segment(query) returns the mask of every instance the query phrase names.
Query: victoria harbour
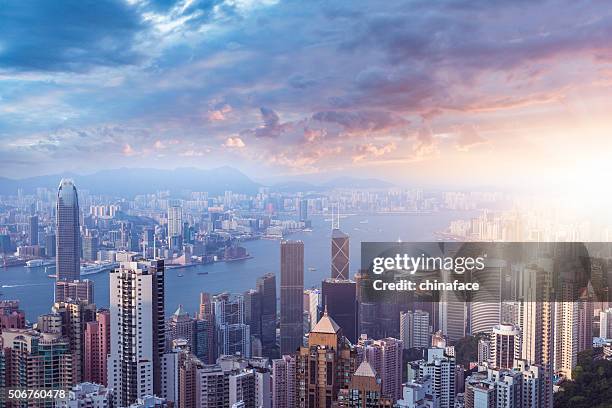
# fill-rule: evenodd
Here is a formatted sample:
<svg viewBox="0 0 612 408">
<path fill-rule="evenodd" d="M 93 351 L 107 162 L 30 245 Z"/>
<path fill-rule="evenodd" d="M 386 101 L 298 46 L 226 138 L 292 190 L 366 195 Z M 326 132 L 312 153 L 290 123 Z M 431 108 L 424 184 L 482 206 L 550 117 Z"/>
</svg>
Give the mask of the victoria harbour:
<svg viewBox="0 0 612 408">
<path fill-rule="evenodd" d="M 269 272 L 279 273 L 279 241 L 261 239 L 243 243 L 253 258 L 245 260 L 167 269 L 165 276 L 166 294 L 166 314 L 171 315 L 180 303 L 191 315 L 197 310 L 200 292 L 218 293 L 223 292 L 242 292 L 253 286 L 258 277 Z M 434 239 L 433 232 L 444 229 L 452 219 L 471 216 L 472 212 L 462 211 L 446 211 L 432 214 L 396 215 L 352 215 L 341 219 L 342 226 L 351 235 L 350 248 L 351 276 L 355 273 L 359 266 L 360 245 L 361 241 L 428 241 Z M 53 304 L 53 289 L 55 280 L 48 277 L 44 267 L 27 268 L 23 266 L 0 269 L 0 299 L 18 299 L 29 306 L 25 311 L 28 320 L 35 320 L 37 316 L 50 311 L 49 305 Z M 314 286 L 324 278 L 329 276 L 330 244 L 331 229 L 329 219 L 319 216 L 313 218 L 312 232 L 301 231 L 290 235 L 291 239 L 305 241 L 305 265 L 307 269 L 304 279 L 305 288 Z M 98 307 L 108 307 L 109 299 L 109 286 L 108 271 L 86 276 L 94 282 L 95 300 Z M 207 271 L 206 275 L 199 274 Z"/>
</svg>

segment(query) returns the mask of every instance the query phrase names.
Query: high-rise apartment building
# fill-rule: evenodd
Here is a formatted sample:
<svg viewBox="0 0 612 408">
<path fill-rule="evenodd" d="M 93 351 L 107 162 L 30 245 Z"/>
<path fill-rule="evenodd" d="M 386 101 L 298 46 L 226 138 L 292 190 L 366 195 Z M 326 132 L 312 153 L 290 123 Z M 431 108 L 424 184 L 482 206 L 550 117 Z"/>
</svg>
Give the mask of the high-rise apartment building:
<svg viewBox="0 0 612 408">
<path fill-rule="evenodd" d="M 519 323 L 522 338 L 521 345 L 521 357 L 527 364 L 539 366 L 544 380 L 543 386 L 540 391 L 542 396 L 542 408 L 551 408 L 553 403 L 553 384 L 552 386 L 554 347 L 554 302 L 544 300 L 552 298 L 552 284 L 553 262 L 550 258 L 540 258 L 531 265 L 524 267 L 522 273 L 522 286 L 521 291 L 522 301 L 519 316 Z"/>
<path fill-rule="evenodd" d="M 521 358 L 521 341 L 520 330 L 517 326 L 510 324 L 500 324 L 494 326 L 490 335 L 490 355 L 489 360 L 491 368 L 504 369 L 510 369 L 514 367 L 515 360 Z"/>
<path fill-rule="evenodd" d="M 426 348 L 430 346 L 431 338 L 431 328 L 429 322 L 429 313 L 422 310 L 400 312 L 400 338 L 402 341 L 405 349 L 414 348 Z"/>
<path fill-rule="evenodd" d="M 409 367 L 409 379 L 422 381 L 427 377 L 431 378 L 433 383 L 433 393 L 441 408 L 454 408 L 456 390 L 455 385 L 455 378 L 456 366 L 455 357 L 447 353 L 447 348 L 437 347 L 433 347 L 426 350 L 424 359 L 411 363 Z"/>
<path fill-rule="evenodd" d="M 599 337 L 606 339 L 612 339 L 612 308 L 608 308 L 607 310 L 601 311 L 599 315 L 600 327 L 600 332 Z"/>
<path fill-rule="evenodd" d="M 168 206 L 167 226 L 168 230 L 168 238 L 170 239 L 174 237 L 181 237 L 182 235 L 183 222 L 182 219 L 182 206 L 175 204 Z"/>
<path fill-rule="evenodd" d="M 68 301 L 64 302 L 55 302 L 52 308 L 52 312 L 61 316 L 61 334 L 69 340 L 70 350 L 73 356 L 73 372 L 72 377 L 75 383 L 79 383 L 83 381 L 83 368 L 85 364 L 85 358 L 84 331 L 85 325 L 89 322 L 95 321 L 96 315 L 96 308 L 95 304 L 88 303 L 85 301 Z"/>
<path fill-rule="evenodd" d="M 291 408 L 297 405 L 296 396 L 296 357 L 293 355 L 286 355 L 281 358 L 272 360 L 272 406 L 275 408 Z"/>
<path fill-rule="evenodd" d="M 42 333 L 29 329 L 4 329 L 0 335 L 0 344 L 3 348 L 0 354 L 4 356 L 5 375 L 3 387 L 11 388 L 37 389 L 41 388 L 58 389 L 69 389 L 73 384 L 73 354 L 71 353 L 69 340 L 60 333 Z M 53 407 L 53 401 L 41 401 L 37 404 L 34 400 L 29 406 L 38 407 Z"/>
<path fill-rule="evenodd" d="M 403 345 L 402 341 L 394 338 L 385 338 L 378 340 L 369 339 L 366 335 L 362 335 L 355 347 L 358 357 L 359 362 L 367 361 L 375 371 L 381 382 L 381 391 L 383 395 L 390 398 L 395 401 L 401 398 L 402 388 L 403 354 Z"/>
<path fill-rule="evenodd" d="M 303 344 L 303 313 L 304 267 L 304 243 L 301 241 L 281 241 L 280 247 L 281 251 L 281 279 L 280 286 L 281 294 L 280 345 L 282 355 L 294 353 Z"/>
<path fill-rule="evenodd" d="M 99 310 L 96 314 L 96 320 L 91 322 L 86 323 L 84 331 L 84 354 L 83 381 L 98 384 L 108 385 L 107 358 L 110 351 L 110 314 L 109 310 Z"/>
<path fill-rule="evenodd" d="M 119 267 L 110 273 L 110 300 L 111 344 L 108 362 L 108 385 L 114 390 L 116 403 L 120 406 L 127 406 L 148 395 L 161 395 L 161 362 L 165 346 L 164 295 L 164 260 L 152 260 L 150 261 L 121 263 Z"/>
</svg>

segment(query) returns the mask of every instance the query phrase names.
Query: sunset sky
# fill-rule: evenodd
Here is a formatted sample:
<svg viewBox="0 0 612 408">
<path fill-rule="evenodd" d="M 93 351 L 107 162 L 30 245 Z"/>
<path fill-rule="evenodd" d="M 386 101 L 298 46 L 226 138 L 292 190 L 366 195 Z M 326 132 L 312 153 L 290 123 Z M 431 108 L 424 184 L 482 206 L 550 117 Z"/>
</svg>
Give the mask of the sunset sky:
<svg viewBox="0 0 612 408">
<path fill-rule="evenodd" d="M 14 178 L 71 171 L 86 173 L 105 168 L 134 167 L 172 168 L 186 166 L 209 167 L 232 165 L 258 180 L 304 179 L 313 180 L 340 175 L 382 178 L 398 184 L 555 188 L 595 186 L 608 183 L 612 168 L 612 103 L 612 9 L 606 1 L 458 1 L 253 1 L 243 0 L 177 1 L 132 1 L 94 2 L 7 1 L 0 8 L 0 175 Z"/>
</svg>

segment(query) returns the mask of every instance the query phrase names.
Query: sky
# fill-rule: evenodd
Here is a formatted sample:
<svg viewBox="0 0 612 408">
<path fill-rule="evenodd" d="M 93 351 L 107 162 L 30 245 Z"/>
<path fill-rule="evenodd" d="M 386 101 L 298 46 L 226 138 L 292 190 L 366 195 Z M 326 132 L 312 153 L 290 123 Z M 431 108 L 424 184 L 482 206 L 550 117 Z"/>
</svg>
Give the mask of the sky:
<svg viewBox="0 0 612 408">
<path fill-rule="evenodd" d="M 209 168 L 230 164 L 258 180 L 306 179 L 315 180 L 341 175 L 381 178 L 399 184 L 517 187 L 529 189 L 568 189 L 589 194 L 607 182 L 612 170 L 610 131 L 612 127 L 612 9 L 605 1 L 570 1 L 464 0 L 358 1 L 140 0 L 95 2 L 7 0 L 0 9 L 0 176 L 16 178 L 65 172 L 89 173 L 106 168 L 133 167 L 172 168 L 190 166 Z"/>
</svg>

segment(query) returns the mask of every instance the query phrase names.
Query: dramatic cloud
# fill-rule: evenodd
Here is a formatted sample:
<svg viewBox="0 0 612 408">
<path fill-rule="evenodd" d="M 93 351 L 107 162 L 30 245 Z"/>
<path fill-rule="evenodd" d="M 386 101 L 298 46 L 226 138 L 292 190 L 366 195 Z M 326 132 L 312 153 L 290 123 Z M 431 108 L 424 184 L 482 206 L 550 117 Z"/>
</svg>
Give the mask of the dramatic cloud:
<svg viewBox="0 0 612 408">
<path fill-rule="evenodd" d="M 200 0 L 113 0 L 102 2 L 9 2 L 0 7 L 0 159 L 2 175 L 15 176 L 70 170 L 90 171 L 105 166 L 208 166 L 230 164 L 255 170 L 264 176 L 299 173 L 360 171 L 399 175 L 413 162 L 410 173 L 440 168 L 440 163 L 462 166 L 461 159 L 485 164 L 497 157 L 516 155 L 514 139 L 527 144 L 561 137 L 579 145 L 585 133 L 596 139 L 605 137 L 598 129 L 607 129 L 611 108 L 607 101 L 612 81 L 612 13 L 604 2 L 582 3 L 560 0 L 542 2 L 394 0 L 390 1 Z"/>
</svg>

